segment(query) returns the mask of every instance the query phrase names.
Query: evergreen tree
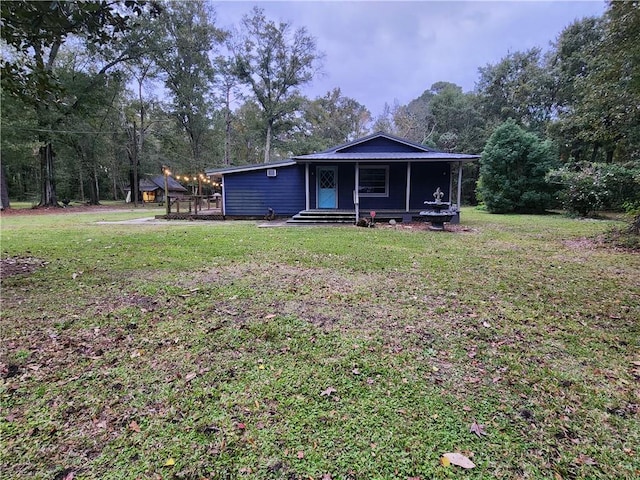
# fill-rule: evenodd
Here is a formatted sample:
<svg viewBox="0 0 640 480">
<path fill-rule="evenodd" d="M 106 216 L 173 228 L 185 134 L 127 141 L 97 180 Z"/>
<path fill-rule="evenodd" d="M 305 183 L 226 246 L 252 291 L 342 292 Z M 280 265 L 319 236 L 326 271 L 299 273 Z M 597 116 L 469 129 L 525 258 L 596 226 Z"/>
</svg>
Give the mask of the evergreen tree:
<svg viewBox="0 0 640 480">
<path fill-rule="evenodd" d="M 495 130 L 489 139 L 482 154 L 478 192 L 490 213 L 540 213 L 550 206 L 553 199 L 553 188 L 545 180 L 546 173 L 556 165 L 555 155 L 549 142 L 540 140 L 535 134 L 527 132 L 517 125 L 514 120 L 510 119 Z"/>
</svg>

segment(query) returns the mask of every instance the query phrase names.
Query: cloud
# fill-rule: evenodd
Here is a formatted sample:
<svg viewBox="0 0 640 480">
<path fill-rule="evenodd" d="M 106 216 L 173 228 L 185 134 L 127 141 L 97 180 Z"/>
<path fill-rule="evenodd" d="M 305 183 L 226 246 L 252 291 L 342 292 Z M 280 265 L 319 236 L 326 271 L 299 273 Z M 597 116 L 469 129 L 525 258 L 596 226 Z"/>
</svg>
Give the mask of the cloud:
<svg viewBox="0 0 640 480">
<path fill-rule="evenodd" d="M 601 15 L 605 8 L 604 2 L 485 2 L 481 1 L 461 2 L 385 2 L 363 1 L 309 2 L 259 2 L 268 17 L 276 21 L 289 21 L 295 28 L 304 27 L 317 39 L 318 49 L 326 54 L 323 72 L 302 92 L 311 97 L 319 96 L 336 87 L 340 88 L 343 94 L 365 105 L 375 116 L 381 113 L 385 103 L 392 104 L 396 100 L 402 105 L 418 97 L 436 81 L 448 81 L 458 84 L 467 92 L 473 89 L 478 77 L 478 68 L 498 61 L 508 53 L 538 47 L 545 49 L 570 22 L 584 16 Z M 250 11 L 254 4 L 247 2 L 223 2 L 215 4 L 221 26 L 237 25 L 243 15 Z"/>
</svg>

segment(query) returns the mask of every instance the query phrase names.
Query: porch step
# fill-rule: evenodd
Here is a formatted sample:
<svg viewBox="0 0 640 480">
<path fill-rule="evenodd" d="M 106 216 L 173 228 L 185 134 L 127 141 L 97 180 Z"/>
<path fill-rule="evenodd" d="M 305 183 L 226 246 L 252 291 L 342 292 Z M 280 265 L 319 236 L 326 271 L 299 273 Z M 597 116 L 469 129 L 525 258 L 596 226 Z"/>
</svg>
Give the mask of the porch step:
<svg viewBox="0 0 640 480">
<path fill-rule="evenodd" d="M 332 223 L 355 224 L 355 213 L 336 211 L 304 210 L 293 216 L 291 219 L 287 220 L 287 223 L 292 224 L 327 224 Z"/>
</svg>

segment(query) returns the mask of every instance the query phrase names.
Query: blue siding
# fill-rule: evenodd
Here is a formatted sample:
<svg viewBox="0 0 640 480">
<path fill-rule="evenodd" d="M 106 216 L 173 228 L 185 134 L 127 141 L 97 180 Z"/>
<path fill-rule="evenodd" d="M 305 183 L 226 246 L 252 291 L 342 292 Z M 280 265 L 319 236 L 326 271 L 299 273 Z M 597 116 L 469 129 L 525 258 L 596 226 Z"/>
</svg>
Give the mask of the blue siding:
<svg viewBox="0 0 640 480">
<path fill-rule="evenodd" d="M 384 137 L 378 137 L 361 143 L 338 150 L 339 153 L 395 153 L 418 152 L 424 152 L 424 151 L 410 145 L 394 141 Z"/>
<path fill-rule="evenodd" d="M 294 165 L 276 168 L 277 177 L 267 177 L 266 169 L 224 174 L 225 208 L 225 215 L 232 216 L 264 216 L 271 207 L 277 215 L 294 215 L 305 208 L 304 173 L 304 166 Z"/>
<path fill-rule="evenodd" d="M 436 162 L 432 163 L 412 163 L 411 170 L 411 182 L 410 209 L 424 209 L 424 201 L 434 201 L 433 194 L 439 186 L 444 195 L 441 201 L 449 201 L 450 173 L 450 165 L 446 162 Z"/>
</svg>

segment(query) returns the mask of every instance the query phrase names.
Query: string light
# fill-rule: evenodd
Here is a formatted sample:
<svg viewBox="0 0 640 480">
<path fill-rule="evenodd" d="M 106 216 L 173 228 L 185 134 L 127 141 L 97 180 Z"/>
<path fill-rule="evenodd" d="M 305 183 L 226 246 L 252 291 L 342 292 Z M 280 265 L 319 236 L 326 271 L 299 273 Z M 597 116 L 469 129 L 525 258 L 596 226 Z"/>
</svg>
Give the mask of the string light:
<svg viewBox="0 0 640 480">
<path fill-rule="evenodd" d="M 192 183 L 204 184 L 209 185 L 215 188 L 222 186 L 220 183 L 215 181 L 208 177 L 204 173 L 192 174 L 194 175 L 177 174 L 173 175 L 167 166 L 163 168 L 163 173 L 168 176 L 173 176 L 177 180 L 188 184 Z"/>
</svg>

